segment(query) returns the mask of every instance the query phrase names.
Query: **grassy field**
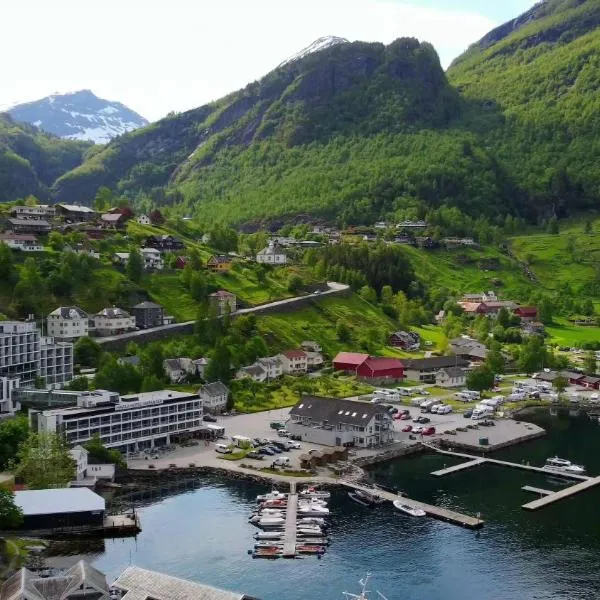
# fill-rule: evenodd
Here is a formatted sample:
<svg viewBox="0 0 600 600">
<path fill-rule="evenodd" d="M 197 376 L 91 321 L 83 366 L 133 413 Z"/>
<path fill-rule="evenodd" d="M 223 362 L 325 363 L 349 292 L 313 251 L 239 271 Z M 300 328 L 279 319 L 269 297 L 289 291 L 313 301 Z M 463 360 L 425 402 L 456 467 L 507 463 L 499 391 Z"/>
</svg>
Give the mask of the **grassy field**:
<svg viewBox="0 0 600 600">
<path fill-rule="evenodd" d="M 573 325 L 565 319 L 559 318 L 554 318 L 554 324 L 545 328 L 549 336 L 548 342 L 561 346 L 575 347 L 579 344 L 589 342 L 596 342 L 600 341 L 600 327 L 589 327 Z"/>
<path fill-rule="evenodd" d="M 593 219 L 592 224 L 592 234 L 584 234 L 584 220 L 575 220 L 565 223 L 561 222 L 560 234 L 532 233 L 511 238 L 510 243 L 514 253 L 521 260 L 529 264 L 543 286 L 549 289 L 558 289 L 565 283 L 572 285 L 576 290 L 586 283 L 593 281 L 596 274 L 596 268 L 600 261 L 600 219 Z"/>
</svg>

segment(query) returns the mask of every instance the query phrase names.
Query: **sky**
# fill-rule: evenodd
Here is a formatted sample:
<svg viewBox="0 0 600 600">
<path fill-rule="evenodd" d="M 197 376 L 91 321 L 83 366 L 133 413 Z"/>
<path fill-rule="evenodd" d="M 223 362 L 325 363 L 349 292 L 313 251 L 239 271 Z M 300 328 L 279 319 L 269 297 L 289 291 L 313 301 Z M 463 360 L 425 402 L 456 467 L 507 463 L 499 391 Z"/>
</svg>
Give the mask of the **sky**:
<svg viewBox="0 0 600 600">
<path fill-rule="evenodd" d="M 388 42 L 403 36 L 416 37 L 435 46 L 445 67 L 466 48 L 496 26 L 530 8 L 536 0 L 2 0 L 2 34 L 0 38 L 0 107 L 5 108 L 20 102 L 35 100 L 52 94 L 87 89 L 104 98 L 119 101 L 153 121 L 171 112 L 195 108 L 236 90 L 257 79 L 321 36 L 334 35 L 353 40 Z"/>
</svg>

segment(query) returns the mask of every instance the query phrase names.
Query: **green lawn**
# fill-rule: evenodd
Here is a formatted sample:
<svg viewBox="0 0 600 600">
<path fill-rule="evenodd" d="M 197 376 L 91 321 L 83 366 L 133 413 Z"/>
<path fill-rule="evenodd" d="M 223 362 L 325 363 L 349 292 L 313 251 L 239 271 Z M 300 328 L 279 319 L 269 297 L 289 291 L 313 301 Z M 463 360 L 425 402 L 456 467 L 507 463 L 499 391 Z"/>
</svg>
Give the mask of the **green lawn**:
<svg viewBox="0 0 600 600">
<path fill-rule="evenodd" d="M 550 337 L 549 341 L 560 346 L 564 346 L 575 347 L 583 343 L 590 342 L 596 342 L 600 341 L 600 327 L 588 327 L 573 325 L 569 323 L 566 319 L 558 318 L 554 318 L 555 324 L 546 327 L 546 330 Z"/>
</svg>

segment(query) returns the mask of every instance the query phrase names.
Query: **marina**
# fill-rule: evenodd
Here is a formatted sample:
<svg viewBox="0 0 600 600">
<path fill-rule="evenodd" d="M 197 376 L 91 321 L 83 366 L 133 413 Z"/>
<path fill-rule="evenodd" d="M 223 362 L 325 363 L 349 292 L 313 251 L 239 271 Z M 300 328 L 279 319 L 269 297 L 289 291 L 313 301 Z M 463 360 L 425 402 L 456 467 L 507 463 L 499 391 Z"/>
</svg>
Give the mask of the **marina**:
<svg viewBox="0 0 600 600">
<path fill-rule="evenodd" d="M 586 480 L 553 493 L 547 494 L 543 497 L 523 505 L 522 509 L 533 511 L 547 506 L 556 502 L 573 496 L 596 486 L 600 485 L 600 476 L 592 478 L 587 478 Z"/>
</svg>

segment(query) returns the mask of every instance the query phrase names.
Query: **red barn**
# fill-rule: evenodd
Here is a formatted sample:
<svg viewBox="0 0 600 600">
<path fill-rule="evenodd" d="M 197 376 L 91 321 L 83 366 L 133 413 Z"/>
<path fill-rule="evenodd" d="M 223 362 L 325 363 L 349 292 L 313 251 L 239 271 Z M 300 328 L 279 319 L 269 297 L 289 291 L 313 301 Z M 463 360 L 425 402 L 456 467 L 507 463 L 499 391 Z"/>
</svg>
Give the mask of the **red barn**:
<svg viewBox="0 0 600 600">
<path fill-rule="evenodd" d="M 399 380 L 404 378 L 404 365 L 399 359 L 389 358 L 369 357 L 359 366 L 356 372 L 357 376 L 368 379 L 373 379 L 382 380 L 386 379 L 391 380 Z"/>
<path fill-rule="evenodd" d="M 537 307 L 529 306 L 519 306 L 514 310 L 514 314 L 519 317 L 524 321 L 537 321 L 538 312 Z"/>
<path fill-rule="evenodd" d="M 333 361 L 333 366 L 335 370 L 348 372 L 356 374 L 359 367 L 369 358 L 368 354 L 345 352 L 339 352 Z"/>
</svg>

